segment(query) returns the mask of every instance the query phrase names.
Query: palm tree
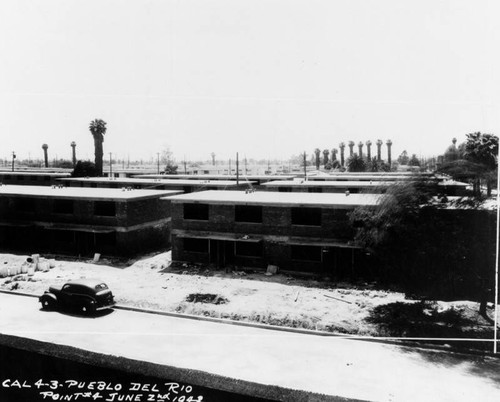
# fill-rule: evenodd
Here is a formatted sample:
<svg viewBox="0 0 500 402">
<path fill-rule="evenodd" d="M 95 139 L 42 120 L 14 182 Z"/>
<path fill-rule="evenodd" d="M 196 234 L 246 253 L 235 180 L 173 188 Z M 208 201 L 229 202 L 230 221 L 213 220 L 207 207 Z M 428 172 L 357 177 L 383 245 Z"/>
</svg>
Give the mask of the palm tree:
<svg viewBox="0 0 500 402">
<path fill-rule="evenodd" d="M 326 165 L 328 164 L 329 160 L 329 151 L 330 150 L 327 149 L 323 150 L 323 164 Z"/>
<path fill-rule="evenodd" d="M 72 149 L 72 159 L 73 167 L 77 166 L 76 165 L 76 142 L 74 141 L 72 141 L 70 145 L 71 145 Z"/>
<path fill-rule="evenodd" d="M 335 148 L 333 148 L 331 152 L 332 156 L 332 164 L 333 162 L 333 161 L 337 160 L 337 156 L 338 150 Z"/>
<path fill-rule="evenodd" d="M 362 141 L 361 140 L 358 144 L 359 155 L 362 159 L 363 155 L 363 147 L 364 145 Z"/>
<path fill-rule="evenodd" d="M 367 160 L 371 161 L 371 148 L 372 142 L 369 140 L 366 141 L 367 151 Z"/>
<path fill-rule="evenodd" d="M 321 150 L 318 148 L 317 147 L 314 151 L 315 155 L 315 159 L 316 169 L 319 170 L 320 166 L 320 158 Z"/>
<path fill-rule="evenodd" d="M 354 153 L 347 161 L 347 170 L 350 172 L 362 172 L 366 170 L 366 164 L 362 157 Z"/>
<path fill-rule="evenodd" d="M 391 165 L 392 160 L 391 157 L 391 152 L 392 142 L 389 138 L 386 142 L 388 155 L 387 162 L 390 167 Z"/>
<path fill-rule="evenodd" d="M 377 149 L 377 161 L 381 161 L 381 146 L 383 145 L 383 141 L 379 139 L 376 141 Z"/>
<path fill-rule="evenodd" d="M 349 156 L 352 157 L 354 152 L 353 153 L 353 148 L 355 145 L 354 141 L 349 141 L 348 145 L 349 147 Z"/>
<path fill-rule="evenodd" d="M 89 124 L 89 129 L 94 139 L 95 155 L 95 163 L 96 171 L 98 176 L 102 176 L 103 168 L 103 147 L 104 135 L 107 129 L 106 126 L 107 123 L 101 119 L 95 119 Z"/>
<path fill-rule="evenodd" d="M 344 155 L 345 151 L 345 144 L 346 143 L 342 142 L 339 144 L 340 152 L 340 156 L 341 160 L 340 161 L 341 166 L 344 167 L 345 163 Z"/>
<path fill-rule="evenodd" d="M 42 148 L 44 152 L 44 164 L 45 168 L 48 168 L 48 145 L 43 143 Z"/>
</svg>

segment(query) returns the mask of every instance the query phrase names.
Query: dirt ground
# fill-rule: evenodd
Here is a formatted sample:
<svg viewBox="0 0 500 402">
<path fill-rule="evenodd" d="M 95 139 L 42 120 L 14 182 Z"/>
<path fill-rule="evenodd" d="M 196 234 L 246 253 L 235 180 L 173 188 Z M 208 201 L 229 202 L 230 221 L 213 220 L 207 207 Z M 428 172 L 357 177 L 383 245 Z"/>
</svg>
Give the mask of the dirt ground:
<svg viewBox="0 0 500 402">
<path fill-rule="evenodd" d="M 118 304 L 192 314 L 349 334 L 375 336 L 492 338 L 493 330 L 491 322 L 478 315 L 478 304 L 470 301 L 444 302 L 440 301 L 424 302 L 406 299 L 404 294 L 375 288 L 373 284 L 350 285 L 345 283 L 320 282 L 280 274 L 268 276 L 263 272 L 232 272 L 216 271 L 207 267 L 171 264 L 170 252 L 145 257 L 128 265 L 105 260 L 95 263 L 91 260 L 52 260 L 53 267 L 44 272 L 36 271 L 32 276 L 26 273 L 0 278 L 0 290 L 6 290 L 41 294 L 51 285 L 62 284 L 71 279 L 86 278 L 99 278 L 111 288 Z M 26 256 L 0 253 L 0 277 L 6 268 L 26 271 Z M 489 312 L 492 319 L 494 309 L 490 306 Z"/>
</svg>

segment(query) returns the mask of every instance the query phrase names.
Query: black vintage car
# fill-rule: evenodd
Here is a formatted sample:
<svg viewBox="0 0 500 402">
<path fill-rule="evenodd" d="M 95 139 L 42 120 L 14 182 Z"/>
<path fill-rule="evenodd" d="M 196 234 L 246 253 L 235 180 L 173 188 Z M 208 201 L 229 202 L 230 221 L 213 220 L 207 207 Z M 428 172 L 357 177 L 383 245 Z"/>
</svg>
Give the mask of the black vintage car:
<svg viewBox="0 0 500 402">
<path fill-rule="evenodd" d="M 99 280 L 84 279 L 67 282 L 61 287 L 52 286 L 39 297 L 43 309 L 48 310 L 59 308 L 65 308 L 79 311 L 83 313 L 92 313 L 96 311 L 113 307 L 115 303 L 113 295 L 111 291 L 106 284 Z"/>
</svg>

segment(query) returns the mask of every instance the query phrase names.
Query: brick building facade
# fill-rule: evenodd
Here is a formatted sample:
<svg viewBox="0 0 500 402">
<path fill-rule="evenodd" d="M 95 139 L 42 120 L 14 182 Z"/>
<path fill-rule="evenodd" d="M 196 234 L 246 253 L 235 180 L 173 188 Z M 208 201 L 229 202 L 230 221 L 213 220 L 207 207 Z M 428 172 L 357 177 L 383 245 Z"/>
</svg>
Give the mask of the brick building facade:
<svg viewBox="0 0 500 402">
<path fill-rule="evenodd" d="M 246 189 L 254 183 L 252 182 L 241 181 L 238 183 L 232 180 L 188 180 L 140 178 L 116 178 L 94 177 L 86 178 L 66 178 L 58 180 L 59 183 L 69 187 L 104 188 L 126 188 L 143 189 L 174 190 L 186 193 L 208 190 L 237 190 Z"/>
<path fill-rule="evenodd" d="M 56 172 L 27 171 L 18 171 L 10 172 L 0 171 L 0 184 L 26 185 L 47 186 L 55 185 L 57 179 L 70 177 L 70 173 Z"/>
<path fill-rule="evenodd" d="M 170 241 L 170 205 L 166 196 L 180 193 L 173 191 L 104 189 L 1 185 L 0 190 L 0 246 L 5 250 L 36 251 L 60 254 L 90 256 L 96 253 L 111 255 L 130 255 L 149 250 L 166 248 Z"/>
<path fill-rule="evenodd" d="M 359 205 L 376 205 L 379 199 L 378 195 L 356 194 L 347 196 L 343 194 L 320 194 L 300 193 L 208 191 L 172 197 L 172 257 L 174 261 L 185 261 L 212 264 L 218 267 L 255 267 L 266 268 L 269 264 L 277 265 L 284 271 L 312 273 L 335 277 L 351 276 L 358 269 L 362 269 L 364 254 L 351 243 L 354 232 L 349 222 L 347 213 Z"/>
</svg>

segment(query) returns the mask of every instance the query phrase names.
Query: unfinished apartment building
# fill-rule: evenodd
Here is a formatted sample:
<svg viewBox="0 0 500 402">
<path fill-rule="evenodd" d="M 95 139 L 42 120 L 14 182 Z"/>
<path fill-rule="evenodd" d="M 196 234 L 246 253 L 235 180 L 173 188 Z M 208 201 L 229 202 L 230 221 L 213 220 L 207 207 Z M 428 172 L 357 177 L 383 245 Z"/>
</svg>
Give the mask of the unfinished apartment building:
<svg viewBox="0 0 500 402">
<path fill-rule="evenodd" d="M 170 241 L 170 207 L 167 196 L 181 193 L 174 191 L 75 188 L 56 186 L 30 186 L 0 185 L 0 247 L 4 250 L 85 256 L 91 256 L 97 253 L 115 256 L 127 256 L 150 250 L 168 248 Z"/>
<path fill-rule="evenodd" d="M 46 186 L 50 186 L 55 184 L 57 179 L 70 177 L 70 173 L 60 172 L 29 171 L 0 171 L 0 184 L 27 185 Z"/>
<path fill-rule="evenodd" d="M 89 177 L 91 178 L 66 178 L 58 180 L 59 183 L 69 187 L 111 188 L 157 189 L 158 190 L 174 190 L 186 193 L 207 190 L 238 190 L 247 188 L 254 182 L 245 182 L 241 181 L 238 183 L 232 180 L 190 180 L 131 178 Z"/>
<path fill-rule="evenodd" d="M 176 261 L 211 264 L 218 267 L 252 267 L 265 268 L 269 265 L 276 265 L 283 271 L 307 273 L 339 278 L 355 276 L 366 269 L 365 254 L 352 243 L 354 233 L 348 219 L 348 212 L 359 206 L 376 206 L 381 195 L 367 194 L 335 194 L 262 192 L 206 191 L 171 197 L 172 217 L 172 259 Z"/>
</svg>

